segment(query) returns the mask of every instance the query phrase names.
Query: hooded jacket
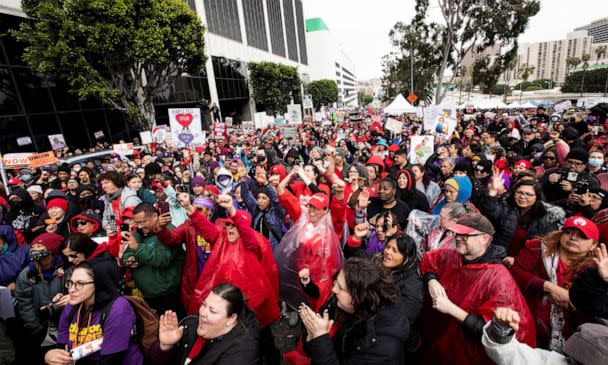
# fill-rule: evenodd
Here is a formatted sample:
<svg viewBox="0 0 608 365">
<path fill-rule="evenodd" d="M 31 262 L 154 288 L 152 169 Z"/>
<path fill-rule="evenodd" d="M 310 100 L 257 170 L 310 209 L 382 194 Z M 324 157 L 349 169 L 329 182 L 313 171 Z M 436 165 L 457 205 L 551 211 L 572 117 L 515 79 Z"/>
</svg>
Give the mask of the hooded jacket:
<svg viewBox="0 0 608 365">
<path fill-rule="evenodd" d="M 29 245 L 19 246 L 12 227 L 8 225 L 0 225 L 0 236 L 4 242 L 4 247 L 0 251 L 0 285 L 5 286 L 14 282 L 22 269 L 28 262 Z"/>
<path fill-rule="evenodd" d="M 78 208 L 77 212 L 89 210 L 100 216 L 103 214 L 104 208 L 104 202 L 98 199 L 96 190 L 94 186 L 90 185 L 79 185 L 76 191 L 78 198 Z M 85 191 L 89 191 L 94 194 L 89 197 L 84 198 L 80 198 L 80 194 Z"/>
<path fill-rule="evenodd" d="M 252 216 L 252 227 L 255 229 L 263 225 L 267 225 L 267 235 L 265 235 L 268 239 L 273 249 L 277 247 L 283 235 L 284 231 L 282 220 L 286 213 L 284 208 L 280 204 L 276 190 L 268 184 L 265 190 L 270 199 L 269 209 L 266 211 L 262 211 L 259 209 L 257 200 L 253 193 L 250 190 L 250 184 L 256 184 L 251 179 L 250 182 L 241 183 L 241 195 L 248 211 Z"/>
<path fill-rule="evenodd" d="M 465 176 L 466 177 L 454 177 L 447 179 L 444 185 L 449 185 L 455 188 L 458 192 L 456 202 L 463 204 L 467 204 L 471 196 L 472 192 L 472 186 L 471 182 L 469 178 Z M 439 215 L 443 207 L 447 202 L 444 195 L 440 195 L 438 202 L 434 206 L 432 210 L 432 215 Z"/>
<path fill-rule="evenodd" d="M 102 227 L 106 230 L 110 222 L 110 217 L 113 216 L 115 217 L 115 221 L 119 219 L 123 210 L 128 207 L 134 207 L 141 203 L 141 201 L 137 196 L 136 192 L 132 189 L 128 187 L 123 187 L 117 191 L 112 197 L 106 196 L 105 199 L 105 204 L 102 221 Z M 113 207 L 113 202 L 119 199 L 117 212 Z M 116 232 L 116 227 L 112 227 L 113 228 Z"/>
<path fill-rule="evenodd" d="M 235 186 L 234 176 L 224 167 L 221 167 L 215 179 L 215 184 L 222 194 L 227 194 L 233 191 Z M 220 177 L 225 177 L 222 184 Z"/>
<path fill-rule="evenodd" d="M 45 212 L 44 208 L 34 203 L 31 197 L 27 191 L 23 189 L 14 189 L 9 196 L 9 203 L 11 208 L 5 217 L 5 222 L 13 227 L 16 236 L 20 245 L 26 244 L 32 241 L 36 236 L 45 231 L 32 231 L 35 227 L 39 216 Z M 20 197 L 22 202 L 18 207 L 10 203 L 10 197 L 14 195 Z"/>
<path fill-rule="evenodd" d="M 406 174 L 408 180 L 408 184 L 405 189 L 397 188 L 397 192 L 398 198 L 407 204 L 412 210 L 416 209 L 425 212 L 429 212 L 430 210 L 429 204 L 426 198 L 425 194 L 418 190 L 415 186 L 415 179 L 413 173 L 407 169 L 398 171 L 396 175 L 398 181 L 398 177 L 402 174 Z"/>
</svg>

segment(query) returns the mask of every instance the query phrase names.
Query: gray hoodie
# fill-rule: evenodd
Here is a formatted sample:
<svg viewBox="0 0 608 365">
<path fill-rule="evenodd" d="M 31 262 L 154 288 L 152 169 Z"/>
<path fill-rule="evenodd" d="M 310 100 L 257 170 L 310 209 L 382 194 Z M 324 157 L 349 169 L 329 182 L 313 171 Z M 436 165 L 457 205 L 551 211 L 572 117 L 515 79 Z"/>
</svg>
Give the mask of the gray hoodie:
<svg viewBox="0 0 608 365">
<path fill-rule="evenodd" d="M 120 214 L 125 208 L 138 206 L 142 202 L 137 195 L 136 191 L 128 187 L 122 187 L 112 197 L 105 195 L 104 200 L 105 208 L 103 213 L 102 226 L 106 231 L 111 231 L 116 232 L 117 230 L 115 225 L 116 221 L 119 217 L 115 214 Z M 114 212 L 112 206 L 112 202 L 120 198 L 119 208 L 119 212 Z M 114 216 L 114 221 L 109 217 Z"/>
</svg>

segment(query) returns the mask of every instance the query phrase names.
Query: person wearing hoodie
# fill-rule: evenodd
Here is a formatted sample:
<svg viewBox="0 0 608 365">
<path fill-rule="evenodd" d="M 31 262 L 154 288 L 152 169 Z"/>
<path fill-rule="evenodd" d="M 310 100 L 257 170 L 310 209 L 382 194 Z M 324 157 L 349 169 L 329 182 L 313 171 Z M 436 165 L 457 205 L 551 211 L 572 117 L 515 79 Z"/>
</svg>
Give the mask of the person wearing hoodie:
<svg viewBox="0 0 608 365">
<path fill-rule="evenodd" d="M 100 237 L 105 236 L 105 232 L 101 229 L 101 216 L 89 210 L 87 210 L 82 212 L 71 218 L 69 222 L 71 234 L 77 232 L 85 235 L 89 237 Z"/>
<path fill-rule="evenodd" d="M 231 172 L 224 167 L 219 169 L 219 170 L 215 179 L 215 186 L 219 189 L 221 194 L 229 194 L 235 190 L 236 184 L 233 176 Z"/>
<path fill-rule="evenodd" d="M 46 232 L 57 233 L 64 237 L 68 236 L 70 232 L 69 221 L 71 217 L 67 215 L 68 205 L 68 201 L 60 198 L 54 198 L 47 203 L 47 212 L 40 216 L 39 225 L 44 225 Z"/>
<path fill-rule="evenodd" d="M 13 228 L 8 225 L 0 225 L 0 286 L 8 287 L 11 291 L 15 291 L 15 282 L 18 275 L 28 262 L 29 245 L 19 246 Z"/>
<path fill-rule="evenodd" d="M 8 198 L 10 209 L 5 218 L 5 222 L 13 227 L 20 246 L 26 244 L 39 234 L 44 232 L 43 227 L 37 225 L 40 216 L 44 213 L 45 209 L 40 206 L 35 204 L 27 191 L 23 189 L 14 189 L 11 193 Z"/>
<path fill-rule="evenodd" d="M 518 286 L 501 261 L 506 252 L 503 247 L 492 245 L 492 238 L 495 232 L 488 219 L 479 214 L 469 214 L 449 228 L 455 236 L 456 246 L 428 252 L 423 256 L 419 268 L 423 281 L 427 284 L 432 306 L 438 313 L 429 310 L 424 313 L 423 318 L 425 325 L 423 329 L 425 344 L 423 364 L 491 364 L 480 341 L 484 326 L 492 317 L 497 307 L 510 307 L 519 312 L 521 320 L 520 330 L 517 335 L 518 340 L 531 346 L 535 347 L 535 328 L 534 319 Z"/>
<path fill-rule="evenodd" d="M 49 329 L 55 328 L 62 309 L 67 303 L 67 299 L 62 294 L 64 289 L 65 279 L 63 267 L 64 262 L 58 249 L 65 238 L 55 233 L 43 233 L 32 241 L 29 252 L 30 262 L 20 273 L 16 281 L 15 299 L 17 303 L 16 307 L 23 324 L 23 334 L 27 339 L 26 343 L 22 343 L 24 358 L 20 360 L 25 364 L 36 364 L 42 359 L 41 345 L 46 336 Z"/>
<path fill-rule="evenodd" d="M 456 202 L 468 205 L 474 210 L 476 210 L 470 201 L 472 189 L 472 185 L 470 179 L 465 176 L 463 177 L 454 177 L 445 181 L 444 186 L 444 193 L 440 195 L 431 212 L 434 215 L 438 215 L 441 211 L 442 207 L 447 203 L 452 203 Z"/>
<path fill-rule="evenodd" d="M 412 210 L 416 209 L 425 212 L 430 212 L 430 207 L 426 198 L 425 194 L 418 190 L 415 185 L 415 178 L 413 172 L 407 168 L 396 172 L 397 192 L 399 199 L 407 204 Z"/>
<path fill-rule="evenodd" d="M 105 206 L 103 201 L 97 199 L 96 194 L 96 188 L 92 185 L 88 185 L 80 184 L 77 190 L 78 198 L 78 212 L 88 211 L 92 211 L 93 213 L 101 216 L 103 214 Z"/>
<path fill-rule="evenodd" d="M 125 208 L 137 206 L 141 201 L 134 190 L 126 186 L 123 175 L 114 171 L 109 171 L 99 175 L 98 179 L 105 194 L 105 204 L 102 221 L 102 226 L 110 236 L 118 231 L 116 223 L 122 212 Z"/>
</svg>

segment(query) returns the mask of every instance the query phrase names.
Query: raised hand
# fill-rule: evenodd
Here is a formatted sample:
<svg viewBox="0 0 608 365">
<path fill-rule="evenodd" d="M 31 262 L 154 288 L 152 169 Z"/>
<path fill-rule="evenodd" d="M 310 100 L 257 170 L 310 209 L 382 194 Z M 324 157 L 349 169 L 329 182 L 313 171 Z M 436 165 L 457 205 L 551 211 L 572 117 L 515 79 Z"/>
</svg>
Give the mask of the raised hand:
<svg viewBox="0 0 608 365">
<path fill-rule="evenodd" d="M 608 282 L 608 252 L 605 244 L 601 243 L 595 250 L 595 256 L 594 261 L 597 266 L 600 277 L 606 282 Z"/>
<path fill-rule="evenodd" d="M 368 206 L 370 202 L 369 200 L 370 196 L 370 193 L 368 189 L 366 188 L 359 194 L 358 199 L 358 207 L 361 209 L 366 209 Z"/>
<path fill-rule="evenodd" d="M 170 350 L 181 338 L 183 334 L 183 326 L 179 326 L 176 313 L 172 311 L 166 311 L 164 315 L 161 315 L 159 322 L 159 341 L 161 350 L 166 351 Z"/>
<path fill-rule="evenodd" d="M 329 319 L 329 314 L 327 310 L 324 311 L 323 316 L 313 311 L 311 308 L 304 304 L 302 304 L 299 309 L 300 316 L 305 327 L 306 327 L 308 334 L 307 341 L 311 341 L 311 340 L 323 335 L 328 334 L 330 330 L 333 325 L 334 321 Z"/>
<path fill-rule="evenodd" d="M 503 172 L 499 169 L 495 167 L 494 169 L 493 167 L 493 172 L 491 181 L 488 187 L 488 191 L 491 197 L 497 195 L 499 191 L 501 191 L 504 186 L 505 181 L 503 177 Z"/>
<path fill-rule="evenodd" d="M 357 238 L 361 239 L 367 236 L 369 232 L 370 227 L 368 223 L 364 221 L 364 223 L 359 224 L 354 227 L 354 234 Z"/>
</svg>

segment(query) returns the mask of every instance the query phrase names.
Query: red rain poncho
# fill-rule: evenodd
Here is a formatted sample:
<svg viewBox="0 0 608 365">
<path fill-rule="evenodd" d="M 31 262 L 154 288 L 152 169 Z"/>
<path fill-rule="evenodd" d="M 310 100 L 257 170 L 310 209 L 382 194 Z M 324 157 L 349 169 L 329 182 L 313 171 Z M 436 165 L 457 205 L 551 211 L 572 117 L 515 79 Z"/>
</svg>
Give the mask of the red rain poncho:
<svg viewBox="0 0 608 365">
<path fill-rule="evenodd" d="M 517 340 L 535 348 L 535 327 L 534 320 L 521 292 L 507 268 L 503 264 L 485 263 L 475 263 L 463 265 L 463 258 L 453 247 L 427 252 L 418 268 L 421 274 L 435 273 L 451 301 L 468 313 L 480 316 L 487 322 L 493 318 L 495 309 L 499 307 L 509 307 L 518 312 L 520 317 L 520 327 L 516 334 Z M 493 364 L 486 354 L 480 339 L 474 339 L 463 330 L 462 325 L 452 317 L 440 313 L 431 308 L 425 313 L 424 324 L 424 342 L 428 351 L 423 364 L 477 364 Z"/>
<path fill-rule="evenodd" d="M 307 208 L 300 205 L 298 199 L 287 190 L 279 196 L 280 202 L 295 222 L 291 228 L 284 236 L 274 252 L 274 256 L 278 267 L 280 278 L 280 298 L 294 308 L 298 307 L 302 302 L 309 303 L 312 309 L 317 310 L 319 306 L 325 302 L 330 295 L 334 276 L 341 268 L 343 260 L 342 250 L 340 242 L 343 230 L 334 227 L 344 227 L 346 211 L 345 200 L 339 201 L 333 198 L 330 207 L 330 212 L 314 225 L 308 222 Z M 303 268 L 309 268 L 311 278 L 319 288 L 320 296 L 314 303 L 303 293 L 298 273 Z"/>
<path fill-rule="evenodd" d="M 265 327 L 280 317 L 278 302 L 278 276 L 277 267 L 272 256 L 272 251 L 268 240 L 253 230 L 243 216 L 246 212 L 238 210 L 233 219 L 241 237 L 237 242 L 229 243 L 222 221 L 215 225 L 197 211 L 191 217 L 193 223 L 200 231 L 205 239 L 213 245 L 212 251 L 197 282 L 193 297 L 187 308 L 189 314 L 197 313 L 204 300 L 212 289 L 216 286 L 226 282 L 239 287 L 248 300 L 247 304 L 255 313 L 261 328 Z"/>
</svg>

